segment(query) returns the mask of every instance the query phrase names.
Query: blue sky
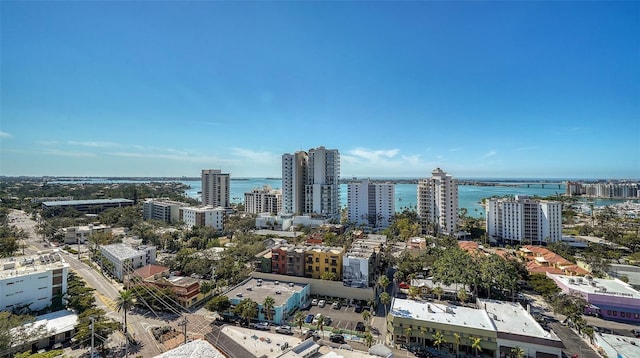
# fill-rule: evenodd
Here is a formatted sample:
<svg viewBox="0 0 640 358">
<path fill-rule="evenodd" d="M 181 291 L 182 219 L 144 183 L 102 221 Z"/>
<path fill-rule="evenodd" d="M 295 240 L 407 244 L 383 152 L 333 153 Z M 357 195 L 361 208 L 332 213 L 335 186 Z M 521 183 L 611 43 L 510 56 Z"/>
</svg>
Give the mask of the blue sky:
<svg viewBox="0 0 640 358">
<path fill-rule="evenodd" d="M 281 176 L 281 154 L 323 146 L 341 151 L 341 176 L 400 177 L 427 177 L 436 166 L 458 177 L 640 178 L 640 2 L 79 2 L 0 2 L 1 7 L 0 175 L 147 176 L 198 176 L 203 168 L 219 168 L 238 177 Z"/>
</svg>

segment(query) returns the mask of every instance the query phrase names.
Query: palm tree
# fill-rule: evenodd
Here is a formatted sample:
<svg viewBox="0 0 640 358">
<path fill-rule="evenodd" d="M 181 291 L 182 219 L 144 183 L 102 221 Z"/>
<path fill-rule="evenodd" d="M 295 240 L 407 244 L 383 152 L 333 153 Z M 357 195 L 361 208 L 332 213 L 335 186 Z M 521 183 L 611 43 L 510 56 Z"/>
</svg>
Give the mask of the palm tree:
<svg viewBox="0 0 640 358">
<path fill-rule="evenodd" d="M 428 332 L 428 329 L 425 327 L 419 327 L 419 333 L 422 338 L 423 338 L 422 343 L 425 344 L 425 339 Z"/>
<path fill-rule="evenodd" d="M 377 283 L 378 286 L 382 288 L 383 291 L 386 291 L 386 289 L 388 286 L 390 282 L 387 276 L 385 275 L 381 275 L 378 280 Z"/>
<path fill-rule="evenodd" d="M 441 300 L 441 297 L 444 292 L 443 288 L 441 286 L 437 286 L 432 289 L 432 293 L 436 295 L 438 298 L 438 300 Z"/>
<path fill-rule="evenodd" d="M 275 304 L 275 300 L 270 296 L 266 296 L 263 302 L 263 306 L 264 314 L 268 322 L 272 320 L 272 308 L 273 310 Z"/>
<path fill-rule="evenodd" d="M 437 347 L 438 351 L 440 351 L 440 348 L 441 344 L 446 343 L 446 341 L 443 335 L 440 331 L 436 331 L 434 335 L 433 334 L 434 343 Z"/>
<path fill-rule="evenodd" d="M 366 323 L 368 324 L 372 314 L 371 313 L 369 310 L 364 310 L 362 313 L 362 317 L 365 322 Z"/>
<path fill-rule="evenodd" d="M 301 330 L 304 323 L 305 315 L 303 312 L 299 311 L 295 313 L 294 320 L 295 323 L 299 328 Z"/>
<path fill-rule="evenodd" d="M 470 339 L 472 349 L 475 351 L 475 355 L 477 356 L 479 351 L 482 351 L 481 342 L 481 338 L 479 337 L 469 337 L 469 341 Z"/>
<path fill-rule="evenodd" d="M 124 328 L 123 330 L 126 338 L 127 334 L 127 311 L 134 307 L 135 301 L 135 297 L 132 291 L 128 290 L 123 290 L 125 291 L 120 291 L 119 295 L 116 300 L 115 305 L 116 303 L 116 308 L 118 312 L 123 311 L 124 315 Z"/>
<path fill-rule="evenodd" d="M 420 288 L 416 286 L 410 286 L 408 293 L 410 298 L 414 299 L 418 297 L 420 294 Z"/>
<path fill-rule="evenodd" d="M 468 298 L 468 294 L 465 288 L 460 288 L 457 293 L 457 298 L 461 301 L 459 302 L 464 303 Z"/>
<path fill-rule="evenodd" d="M 323 332 L 324 322 L 325 324 L 325 317 L 322 315 L 320 315 L 317 321 L 317 329 L 322 332 Z"/>
<path fill-rule="evenodd" d="M 374 339 L 370 332 L 367 332 L 364 337 L 365 343 L 366 343 L 368 348 L 370 348 L 374 340 Z"/>
<path fill-rule="evenodd" d="M 380 296 L 380 301 L 383 305 L 385 310 L 385 320 L 388 313 L 387 312 L 387 306 L 391 301 L 391 297 L 387 292 L 383 292 Z"/>
<path fill-rule="evenodd" d="M 404 331 L 406 338 L 406 342 L 408 346 L 410 342 L 410 336 L 411 338 L 413 329 L 410 327 L 406 327 L 404 330 Z"/>
<path fill-rule="evenodd" d="M 510 352 L 512 358 L 523 358 L 525 353 L 523 349 L 521 347 L 517 346 L 515 347 L 513 347 Z"/>
<path fill-rule="evenodd" d="M 459 356 L 459 350 L 460 338 L 461 338 L 460 334 L 456 333 L 454 333 L 454 338 L 456 346 L 456 358 Z"/>
</svg>

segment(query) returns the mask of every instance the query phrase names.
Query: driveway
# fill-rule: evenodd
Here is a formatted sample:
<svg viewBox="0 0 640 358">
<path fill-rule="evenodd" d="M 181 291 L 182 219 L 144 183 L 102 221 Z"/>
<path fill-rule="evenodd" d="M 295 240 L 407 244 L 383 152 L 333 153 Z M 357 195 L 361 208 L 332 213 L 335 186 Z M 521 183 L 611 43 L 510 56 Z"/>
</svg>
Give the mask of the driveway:
<svg viewBox="0 0 640 358">
<path fill-rule="evenodd" d="M 551 322 L 549 325 L 561 340 L 565 347 L 562 352 L 568 357 L 572 357 L 575 353 L 581 358 L 601 358 L 588 344 L 571 329 L 558 322 Z"/>
</svg>

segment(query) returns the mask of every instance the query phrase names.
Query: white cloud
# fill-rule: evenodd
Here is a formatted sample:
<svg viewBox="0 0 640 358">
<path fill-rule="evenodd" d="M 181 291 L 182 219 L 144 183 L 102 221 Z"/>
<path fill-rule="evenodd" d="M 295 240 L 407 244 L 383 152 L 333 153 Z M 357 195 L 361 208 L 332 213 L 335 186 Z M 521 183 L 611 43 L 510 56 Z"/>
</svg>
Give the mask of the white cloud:
<svg viewBox="0 0 640 358">
<path fill-rule="evenodd" d="M 115 147 L 120 145 L 120 144 L 112 142 L 89 141 L 68 141 L 67 144 L 72 145 L 89 147 L 100 148 Z"/>
<path fill-rule="evenodd" d="M 490 151 L 484 155 L 483 156 L 484 159 L 486 159 L 494 156 L 498 153 L 494 150 L 493 150 L 491 151 Z"/>
<path fill-rule="evenodd" d="M 12 136 L 12 135 L 6 132 L 0 131 L 0 138 L 11 138 Z"/>
<path fill-rule="evenodd" d="M 53 150 L 46 150 L 41 154 L 48 155 L 60 156 L 71 157 L 82 158 L 91 157 L 95 157 L 97 156 L 93 153 L 86 152 L 70 151 L 55 150 L 51 149 Z"/>
<path fill-rule="evenodd" d="M 449 151 L 454 152 L 460 151 L 463 150 L 463 147 L 457 147 L 449 149 Z"/>
<path fill-rule="evenodd" d="M 220 160 L 215 160 L 212 156 L 198 155 L 189 154 L 181 153 L 166 153 L 157 152 L 153 153 L 149 152 L 145 153 L 139 152 L 122 152 L 110 152 L 105 154 L 114 156 L 123 157 L 133 158 L 150 159 L 160 159 L 184 162 L 209 163 L 213 161 L 220 162 Z"/>
<path fill-rule="evenodd" d="M 237 148 L 232 148 L 231 154 L 233 155 L 249 161 L 263 163 L 280 163 L 281 155 L 276 154 L 266 151 L 255 151 L 250 149 L 244 148 L 239 148 L 235 147 Z"/>
<path fill-rule="evenodd" d="M 398 149 L 382 150 L 368 150 L 364 148 L 356 148 L 347 152 L 354 156 L 371 161 L 375 161 L 382 160 L 386 158 L 392 158 L 398 155 L 399 151 Z"/>
<path fill-rule="evenodd" d="M 443 157 L 436 157 L 432 160 L 426 160 L 419 154 L 401 154 L 400 149 L 392 149 L 374 150 L 363 148 L 356 148 L 341 155 L 342 166 L 341 167 L 341 175 L 345 177 L 355 176 L 392 177 L 415 177 L 424 176 L 441 163 Z"/>
</svg>

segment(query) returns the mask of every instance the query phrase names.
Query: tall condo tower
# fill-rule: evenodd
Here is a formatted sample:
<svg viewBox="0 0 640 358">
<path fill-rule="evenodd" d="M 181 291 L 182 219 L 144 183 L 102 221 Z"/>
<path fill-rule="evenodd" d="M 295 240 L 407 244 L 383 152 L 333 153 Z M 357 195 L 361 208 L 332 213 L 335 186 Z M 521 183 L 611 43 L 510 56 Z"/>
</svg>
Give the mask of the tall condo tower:
<svg viewBox="0 0 640 358">
<path fill-rule="evenodd" d="M 348 221 L 359 225 L 364 224 L 374 228 L 385 228 L 389 226 L 391 217 L 395 214 L 395 196 L 393 183 L 373 183 L 367 179 L 363 180 L 353 180 L 348 185 Z"/>
<path fill-rule="evenodd" d="M 457 229 L 458 211 L 458 180 L 447 174 L 439 168 L 433 170 L 431 178 L 423 179 L 419 180 L 417 188 L 417 211 L 418 215 L 422 220 L 423 230 L 447 234 L 451 234 L 455 233 Z"/>
<path fill-rule="evenodd" d="M 217 169 L 203 169 L 202 172 L 202 197 L 201 195 L 203 206 L 222 207 L 226 208 L 230 207 L 230 175 L 225 173 L 221 173 L 221 170 Z"/>
<path fill-rule="evenodd" d="M 518 195 L 513 199 L 488 199 L 485 206 L 487 214 L 486 227 L 487 233 L 491 238 L 503 243 L 514 244 L 532 244 L 537 245 L 553 243 L 562 239 L 562 203 L 553 201 L 535 200 L 523 195 Z"/>
<path fill-rule="evenodd" d="M 340 156 L 338 150 L 319 147 L 306 152 L 302 151 L 292 154 L 283 154 L 282 159 L 282 204 L 284 213 L 301 214 L 315 214 L 338 220 L 340 216 Z"/>
</svg>

